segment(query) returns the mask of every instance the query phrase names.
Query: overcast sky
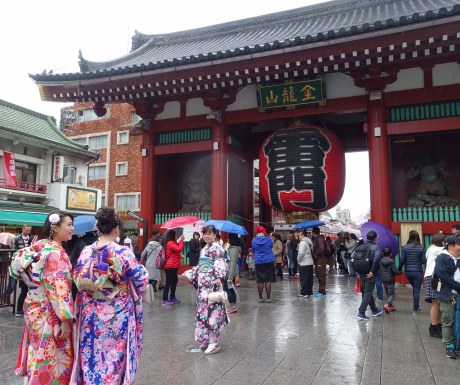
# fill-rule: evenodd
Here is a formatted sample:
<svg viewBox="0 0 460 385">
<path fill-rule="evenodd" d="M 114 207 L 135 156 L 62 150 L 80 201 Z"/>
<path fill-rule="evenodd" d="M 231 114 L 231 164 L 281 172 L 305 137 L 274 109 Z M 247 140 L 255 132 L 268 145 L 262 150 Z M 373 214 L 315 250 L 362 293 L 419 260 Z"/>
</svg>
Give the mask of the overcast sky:
<svg viewBox="0 0 460 385">
<path fill-rule="evenodd" d="M 31 1 L 18 0 L 2 4 L 2 20 L 0 24 L 2 59 L 0 74 L 0 99 L 5 100 L 42 113 L 53 116 L 59 121 L 60 110 L 65 104 L 41 101 L 37 87 L 27 75 L 52 70 L 56 73 L 79 71 L 78 62 L 78 51 L 81 49 L 85 59 L 92 61 L 104 61 L 125 55 L 130 49 L 132 36 L 136 30 L 146 34 L 166 33 L 211 25 L 319 3 L 325 1 L 291 0 L 274 1 L 248 0 L 216 1 L 202 0 L 189 1 L 183 0 L 168 1 L 136 0 L 121 2 L 98 0 L 71 2 L 59 0 L 49 0 Z M 352 178 L 358 175 L 368 175 L 367 164 L 367 153 L 347 154 L 347 186 L 353 186 Z M 342 208 L 350 208 L 353 216 L 365 211 L 369 206 L 369 194 L 358 195 L 347 187 L 341 204 Z"/>
</svg>

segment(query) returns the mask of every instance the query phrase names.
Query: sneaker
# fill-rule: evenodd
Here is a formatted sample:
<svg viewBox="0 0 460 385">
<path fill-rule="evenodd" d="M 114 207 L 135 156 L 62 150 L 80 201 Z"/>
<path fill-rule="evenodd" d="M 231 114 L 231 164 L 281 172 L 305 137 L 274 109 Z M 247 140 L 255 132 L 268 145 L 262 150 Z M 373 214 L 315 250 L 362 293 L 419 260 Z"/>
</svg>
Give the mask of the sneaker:
<svg viewBox="0 0 460 385">
<path fill-rule="evenodd" d="M 456 349 L 455 350 L 455 346 L 452 342 L 451 344 L 446 344 L 446 351 L 447 357 L 453 359 L 457 359 L 458 357 L 458 353 Z"/>
<path fill-rule="evenodd" d="M 414 310 L 412 314 L 414 315 L 418 315 L 421 314 L 421 309 L 420 308 L 416 310 Z"/>
<path fill-rule="evenodd" d="M 231 304 L 230 309 L 227 310 L 227 314 L 230 314 L 235 313 L 239 310 L 238 309 L 236 305 L 232 305 Z"/>
<path fill-rule="evenodd" d="M 366 314 L 362 313 L 358 313 L 356 318 L 359 320 L 363 320 L 368 321 L 369 319 L 369 318 Z"/>
<path fill-rule="evenodd" d="M 372 312 L 372 316 L 375 317 L 379 316 L 384 313 L 382 312 L 385 310 L 377 308 L 376 310 Z"/>
<path fill-rule="evenodd" d="M 23 317 L 24 316 L 24 312 L 20 311 L 18 311 L 17 313 L 16 311 L 15 317 Z"/>
<path fill-rule="evenodd" d="M 315 295 L 313 296 L 317 297 L 322 298 L 326 297 L 326 294 L 325 294 L 318 292 L 313 294 Z"/>
<path fill-rule="evenodd" d="M 179 304 L 182 302 L 176 298 L 175 298 L 173 299 L 172 299 L 169 301 L 172 305 Z"/>
<path fill-rule="evenodd" d="M 172 303 L 172 302 L 168 300 L 164 300 L 162 303 L 163 306 L 171 306 L 175 303 Z"/>
<path fill-rule="evenodd" d="M 392 310 L 389 309 L 393 309 L 387 304 L 386 304 L 383 306 L 385 313 L 389 314 Z"/>
<path fill-rule="evenodd" d="M 298 294 L 297 297 L 302 298 L 309 298 L 310 296 L 311 295 L 306 295 Z"/>
</svg>

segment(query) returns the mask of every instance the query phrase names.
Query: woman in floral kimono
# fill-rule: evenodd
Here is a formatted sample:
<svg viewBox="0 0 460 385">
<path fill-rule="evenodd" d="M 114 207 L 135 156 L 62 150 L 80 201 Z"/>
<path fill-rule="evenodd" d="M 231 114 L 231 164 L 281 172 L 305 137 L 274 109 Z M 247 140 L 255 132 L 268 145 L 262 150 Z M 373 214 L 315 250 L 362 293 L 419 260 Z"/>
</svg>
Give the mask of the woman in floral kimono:
<svg viewBox="0 0 460 385">
<path fill-rule="evenodd" d="M 139 263 L 131 250 L 126 247 L 118 245 L 115 241 L 120 234 L 121 221 L 112 208 L 102 207 L 96 214 L 97 222 L 96 226 L 100 234 L 99 240 L 92 245 L 85 247 L 79 257 L 73 273 L 78 292 L 76 301 L 77 317 L 75 362 L 70 384 L 133 385 L 142 347 L 142 306 L 141 293 L 148 284 L 148 274 L 144 266 Z"/>
<path fill-rule="evenodd" d="M 21 279 L 27 286 L 29 290 L 24 304 L 24 313 L 25 323 L 21 345 L 15 373 L 20 376 L 27 376 L 29 385 L 41 384 L 52 385 L 65 385 L 69 384 L 73 360 L 72 326 L 73 310 L 73 301 L 71 293 L 71 264 L 68 256 L 60 244 L 71 239 L 74 228 L 72 215 L 62 211 L 52 211 L 44 223 L 44 233 L 49 235 L 49 239 L 41 240 L 17 252 L 10 267 L 10 273 L 13 277 Z"/>
<path fill-rule="evenodd" d="M 201 251 L 199 260 L 199 264 L 192 269 L 190 277 L 190 281 L 197 289 L 197 293 L 196 302 L 197 306 L 196 315 L 195 340 L 201 343 L 200 348 L 205 350 L 205 355 L 214 354 L 220 352 L 220 333 L 223 327 L 227 325 L 229 321 L 224 301 L 214 303 L 208 302 L 208 295 L 212 292 L 217 290 L 226 283 L 228 268 L 228 260 L 225 250 L 216 241 L 216 230 L 214 226 L 210 225 L 204 229 L 203 235 L 206 245 Z"/>
</svg>

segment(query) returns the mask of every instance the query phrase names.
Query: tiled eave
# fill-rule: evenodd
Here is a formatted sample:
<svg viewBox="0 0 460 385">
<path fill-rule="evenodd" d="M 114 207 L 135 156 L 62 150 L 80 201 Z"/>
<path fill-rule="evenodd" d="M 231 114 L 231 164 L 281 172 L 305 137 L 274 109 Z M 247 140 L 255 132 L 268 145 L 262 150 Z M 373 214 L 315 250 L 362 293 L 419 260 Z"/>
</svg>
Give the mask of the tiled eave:
<svg viewBox="0 0 460 385">
<path fill-rule="evenodd" d="M 226 58 L 152 70 L 146 69 L 131 73 L 113 74 L 102 72 L 98 74 L 89 74 L 78 80 L 60 80 L 55 76 L 42 80 L 33 79 L 39 84 L 43 100 L 73 102 L 104 102 L 130 101 L 147 97 L 172 99 L 182 95 L 193 93 L 204 93 L 211 89 L 240 87 L 251 84 L 279 81 L 334 72 L 355 73 L 364 72 L 371 66 L 377 66 L 385 70 L 402 68 L 416 62 L 442 62 L 458 58 L 460 34 L 460 15 L 448 19 L 439 19 L 417 25 L 416 29 L 405 26 L 383 31 L 379 31 L 327 41 L 313 42 L 307 45 L 291 46 L 265 52 L 252 53 L 233 58 Z"/>
</svg>

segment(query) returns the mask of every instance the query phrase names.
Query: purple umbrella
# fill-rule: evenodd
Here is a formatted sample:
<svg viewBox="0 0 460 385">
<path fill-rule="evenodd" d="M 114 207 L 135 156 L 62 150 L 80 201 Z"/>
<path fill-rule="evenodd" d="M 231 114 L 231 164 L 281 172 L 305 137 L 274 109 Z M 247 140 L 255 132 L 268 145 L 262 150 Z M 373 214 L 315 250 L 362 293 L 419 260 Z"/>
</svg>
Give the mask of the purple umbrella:
<svg viewBox="0 0 460 385">
<path fill-rule="evenodd" d="M 399 254 L 399 246 L 398 241 L 395 235 L 391 230 L 381 223 L 369 221 L 365 223 L 361 226 L 361 236 L 365 241 L 368 232 L 374 230 L 377 234 L 377 239 L 376 243 L 382 250 L 386 247 L 390 248 L 394 258 Z"/>
</svg>

